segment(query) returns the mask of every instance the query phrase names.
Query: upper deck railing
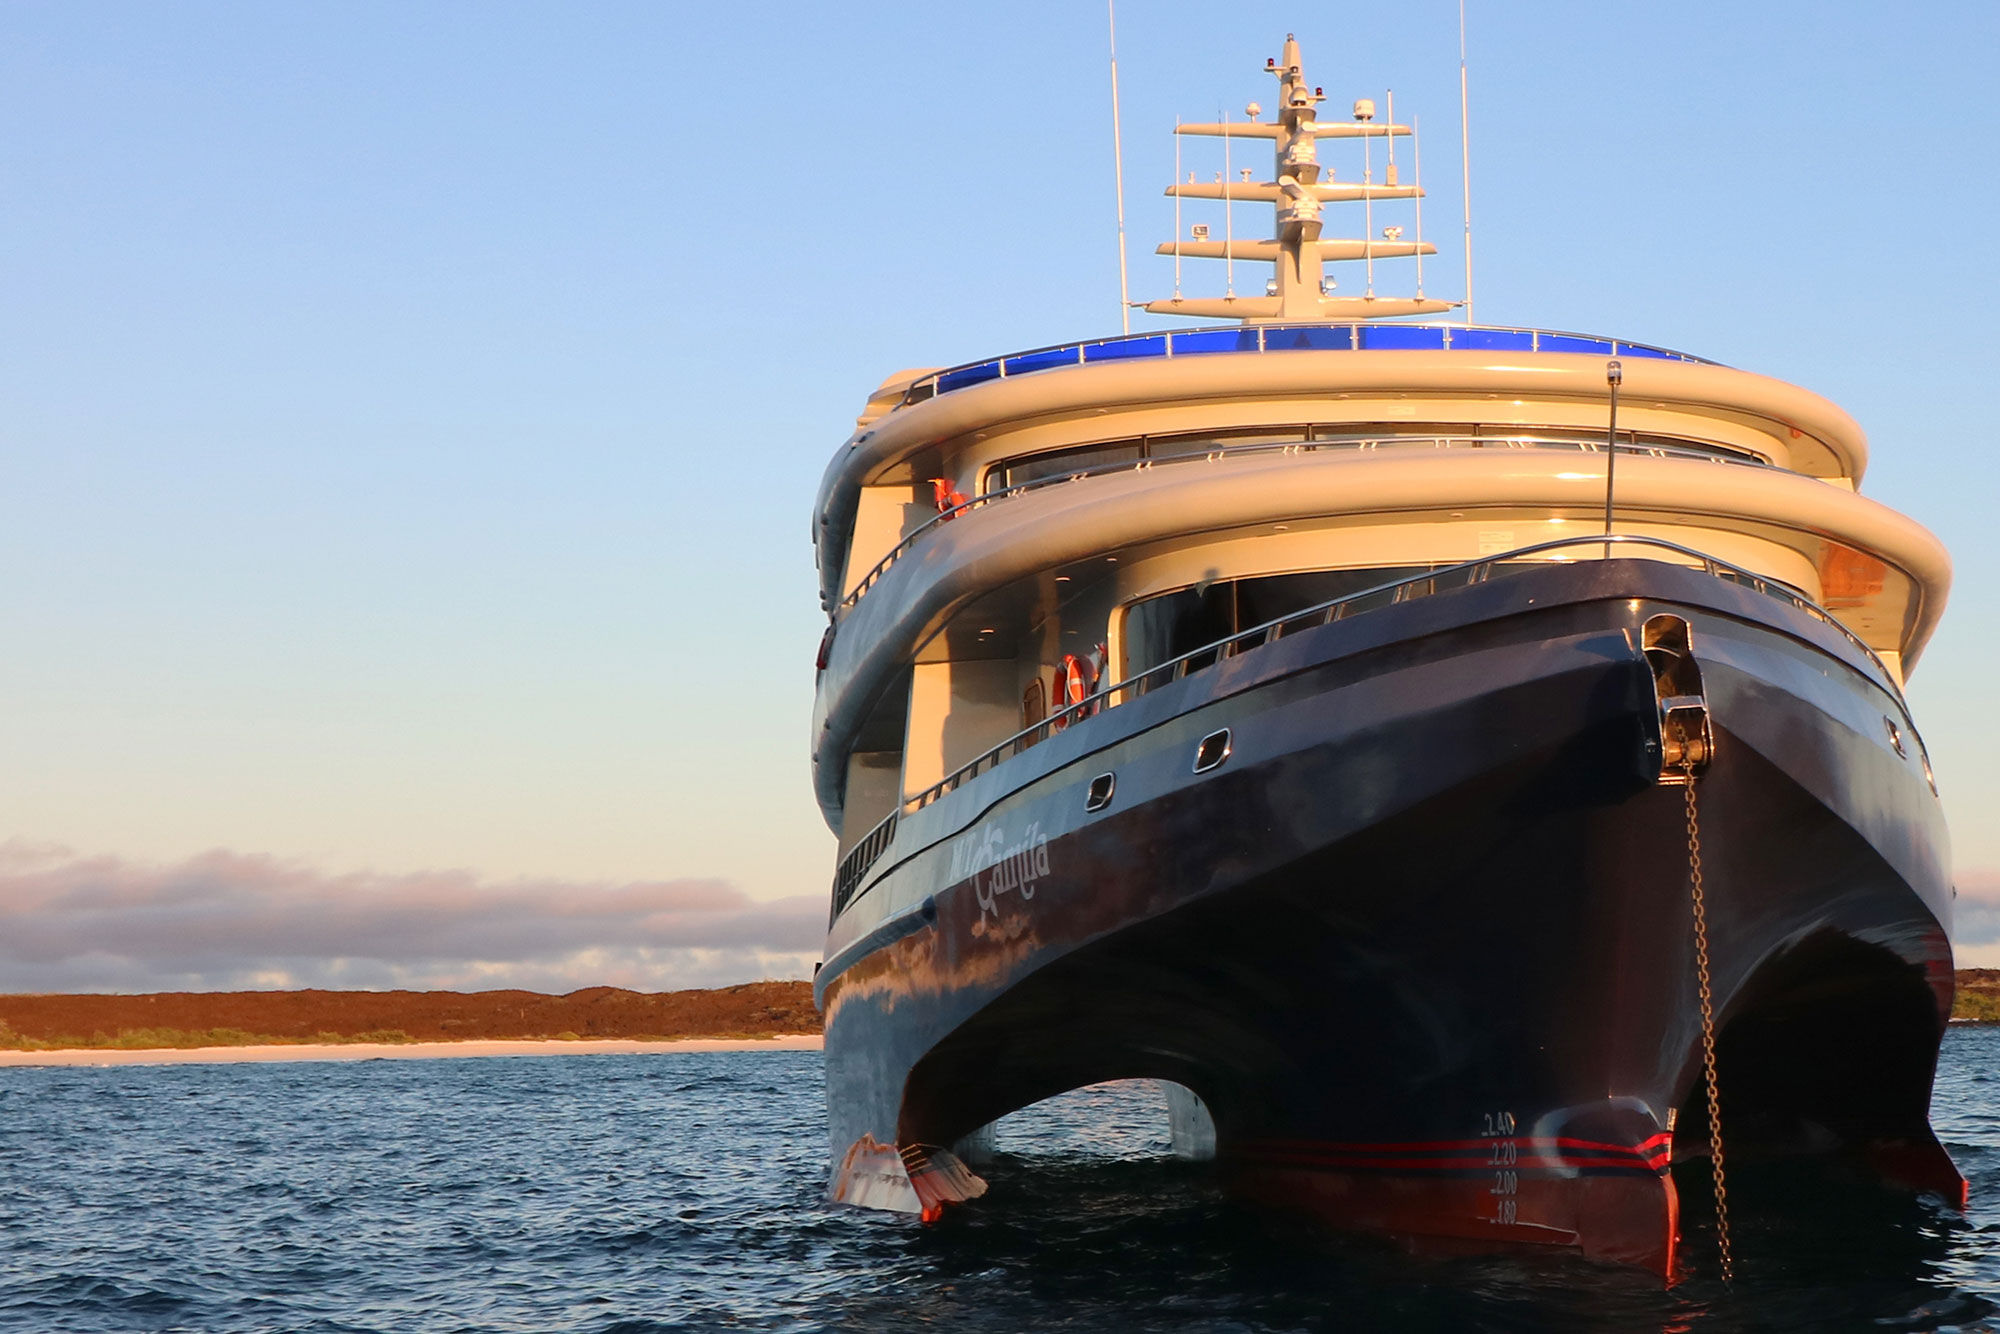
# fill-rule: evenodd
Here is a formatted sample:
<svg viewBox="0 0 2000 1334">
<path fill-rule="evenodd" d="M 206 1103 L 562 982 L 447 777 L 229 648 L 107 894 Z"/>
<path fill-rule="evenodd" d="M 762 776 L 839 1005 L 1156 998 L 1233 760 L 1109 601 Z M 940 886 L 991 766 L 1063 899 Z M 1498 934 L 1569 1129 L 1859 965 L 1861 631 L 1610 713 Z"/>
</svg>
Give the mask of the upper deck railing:
<svg viewBox="0 0 2000 1334">
<path fill-rule="evenodd" d="M 929 805 L 995 766 L 1098 712 L 1298 630 L 1331 623 L 1375 607 L 1409 601 L 1444 589 L 1486 582 L 1496 566 L 1567 549 L 1596 548 L 1609 557 L 1610 547 L 1662 549 L 1694 562 L 1707 574 L 1784 602 L 1832 629 L 1878 668 L 1885 686 L 1899 702 L 1904 699 L 1899 684 L 1878 653 L 1836 617 L 1790 584 L 1730 564 L 1704 552 L 1665 540 L 1639 535 L 1601 534 L 1543 542 L 1398 580 L 1310 606 L 1215 641 L 1144 670 L 1053 713 L 994 746 L 929 787 L 904 798 L 895 810 L 858 842 L 837 867 L 832 913 L 835 918 L 856 895 L 868 870 L 888 849 L 900 819 Z"/>
<path fill-rule="evenodd" d="M 1593 335 L 1513 327 L 1394 323 L 1336 323 L 1332 324 L 1274 324 L 1152 332 L 1049 346 L 944 369 L 916 380 L 906 392 L 899 408 L 986 382 L 1056 369 L 1118 361 L 1229 353 L 1258 353 L 1309 350 L 1443 350 L 1557 353 L 1672 360 L 1712 365 L 1717 363 L 1674 350 Z"/>
<path fill-rule="evenodd" d="M 1279 454 L 1384 448 L 1482 449 L 1491 450 L 1555 449 L 1598 454 L 1606 451 L 1603 441 L 1525 431 L 1498 435 L 1379 434 L 1242 445 L 1223 445 L 1211 450 L 1116 462 L 1031 480 L 986 492 L 943 510 L 918 525 L 861 577 L 833 611 L 836 618 L 850 608 L 932 529 L 967 512 L 1026 493 L 1100 476 L 1148 470 L 1157 466 Z M 1652 441 L 1619 441 L 1617 453 L 1766 467 L 1772 466 L 1754 455 L 1722 446 L 1695 446 Z"/>
</svg>

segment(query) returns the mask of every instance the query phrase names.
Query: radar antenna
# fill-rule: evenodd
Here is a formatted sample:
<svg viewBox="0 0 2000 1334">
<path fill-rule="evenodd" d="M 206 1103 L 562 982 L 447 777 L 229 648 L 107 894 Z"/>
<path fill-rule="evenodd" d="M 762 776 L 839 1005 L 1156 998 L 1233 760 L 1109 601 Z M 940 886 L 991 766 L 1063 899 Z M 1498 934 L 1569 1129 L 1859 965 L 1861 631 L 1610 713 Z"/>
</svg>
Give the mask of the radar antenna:
<svg viewBox="0 0 2000 1334">
<path fill-rule="evenodd" d="M 1211 184 L 1177 180 L 1166 193 L 1179 198 L 1272 202 L 1277 226 L 1272 239 L 1256 241 L 1181 239 L 1157 247 L 1157 254 L 1273 263 L 1276 275 L 1263 296 L 1175 297 L 1144 304 L 1150 313 L 1260 322 L 1347 320 L 1445 312 L 1463 303 L 1434 298 L 1375 296 L 1338 297 L 1326 295 L 1325 263 L 1432 255 L 1436 248 L 1420 239 L 1403 241 L 1400 228 L 1388 228 L 1386 237 L 1323 239 L 1321 211 L 1325 203 L 1422 198 L 1421 187 L 1397 183 L 1393 171 L 1384 183 L 1322 181 L 1316 143 L 1328 139 L 1393 139 L 1412 136 L 1409 126 L 1375 122 L 1372 100 L 1356 101 L 1354 121 L 1321 123 L 1316 117 L 1324 91 L 1305 82 L 1297 39 L 1288 33 L 1281 61 L 1268 60 L 1265 69 L 1280 81 L 1275 120 L 1179 124 L 1176 134 L 1272 140 L 1275 152 L 1274 180 L 1263 182 L 1222 178 Z"/>
</svg>

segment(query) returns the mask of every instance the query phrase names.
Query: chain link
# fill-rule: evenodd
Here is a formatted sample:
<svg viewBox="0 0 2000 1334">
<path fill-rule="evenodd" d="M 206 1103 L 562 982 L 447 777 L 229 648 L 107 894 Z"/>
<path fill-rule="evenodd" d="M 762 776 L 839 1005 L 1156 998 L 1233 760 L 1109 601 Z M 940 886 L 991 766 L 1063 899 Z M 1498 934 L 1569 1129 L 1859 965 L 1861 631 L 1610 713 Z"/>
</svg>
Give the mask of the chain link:
<svg viewBox="0 0 2000 1334">
<path fill-rule="evenodd" d="M 1683 758 L 1689 873 L 1693 916 L 1709 1132 L 1716 1211 L 1717 1237 L 1721 1277 L 1726 1284 L 1733 1281 L 1734 1267 L 1728 1216 L 1724 1152 L 1720 1122 L 1713 997 L 1694 759 Z"/>
</svg>

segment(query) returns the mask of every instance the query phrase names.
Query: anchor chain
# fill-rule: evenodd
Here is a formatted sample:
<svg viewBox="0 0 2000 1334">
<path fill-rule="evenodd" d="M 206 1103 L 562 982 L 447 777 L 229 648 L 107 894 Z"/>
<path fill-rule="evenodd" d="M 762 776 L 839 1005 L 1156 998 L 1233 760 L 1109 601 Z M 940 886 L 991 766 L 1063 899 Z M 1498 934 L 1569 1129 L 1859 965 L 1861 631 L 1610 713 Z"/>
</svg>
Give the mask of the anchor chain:
<svg viewBox="0 0 2000 1334">
<path fill-rule="evenodd" d="M 1724 1283 L 1732 1283 L 1734 1268 L 1728 1214 L 1724 1151 L 1721 1131 L 1712 984 L 1694 759 L 1684 750 L 1681 765 L 1684 783 L 1690 885 L 1695 939 L 1700 1014 L 1720 1270 Z"/>
</svg>

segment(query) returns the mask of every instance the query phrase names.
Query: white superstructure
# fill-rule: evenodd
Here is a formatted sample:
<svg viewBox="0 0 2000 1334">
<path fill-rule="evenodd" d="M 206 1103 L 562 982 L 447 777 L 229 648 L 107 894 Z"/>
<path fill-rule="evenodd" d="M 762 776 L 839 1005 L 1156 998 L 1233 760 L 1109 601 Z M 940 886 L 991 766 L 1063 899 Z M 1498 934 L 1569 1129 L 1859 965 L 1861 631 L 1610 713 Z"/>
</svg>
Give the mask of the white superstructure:
<svg viewBox="0 0 2000 1334">
<path fill-rule="evenodd" d="M 1868 455 L 1863 430 L 1827 399 L 1783 382 L 1639 344 L 1528 329 L 1357 321 L 1361 315 L 1438 314 L 1452 304 L 1431 298 L 1327 295 L 1324 264 L 1428 253 L 1421 240 L 1327 239 L 1320 205 L 1414 195 L 1414 183 L 1327 180 L 1315 145 L 1331 138 L 1395 138 L 1405 127 L 1369 120 L 1323 124 L 1288 38 L 1274 119 L 1226 126 L 1229 135 L 1276 148 L 1273 181 L 1174 185 L 1180 195 L 1271 200 L 1278 224 L 1270 240 L 1177 242 L 1161 250 L 1273 263 L 1269 295 L 1154 301 L 1149 311 L 1242 319 L 1240 326 L 1127 335 L 890 377 L 872 396 L 819 490 L 814 533 L 830 630 L 813 726 L 817 793 L 845 853 L 964 766 L 1076 698 L 1143 670 L 1198 630 L 1227 630 L 1286 594 L 1345 589 L 1604 529 L 1609 362 L 1621 363 L 1615 526 L 1619 533 L 1673 541 L 1783 584 L 1830 610 L 1900 678 L 1913 666 L 1941 613 L 1950 577 L 1944 548 L 1917 523 L 1858 494 Z M 1580 545 L 1528 558 L 1572 561 L 1617 553 Z M 1201 622 L 1181 635 L 1167 623 L 1176 615 Z M 1221 123 L 1182 131 L 1220 135 Z"/>
</svg>

